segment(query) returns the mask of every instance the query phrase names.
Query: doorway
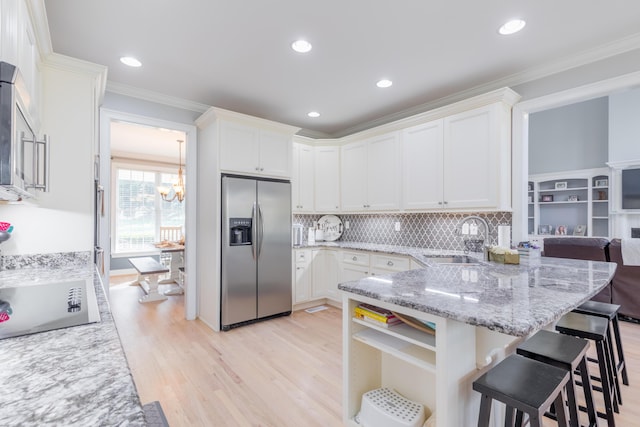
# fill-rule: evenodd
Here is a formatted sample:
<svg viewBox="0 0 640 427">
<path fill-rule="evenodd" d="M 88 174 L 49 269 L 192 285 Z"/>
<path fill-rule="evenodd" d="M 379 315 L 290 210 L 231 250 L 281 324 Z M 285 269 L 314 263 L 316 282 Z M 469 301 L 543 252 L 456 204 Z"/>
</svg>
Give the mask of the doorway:
<svg viewBox="0 0 640 427">
<path fill-rule="evenodd" d="M 195 225 L 196 207 L 196 126 L 110 110 L 101 109 L 100 148 L 98 181 L 104 190 L 102 216 L 97 216 L 100 223 L 98 243 L 104 250 L 104 268 L 103 283 L 109 283 L 110 272 L 130 268 L 127 257 L 159 254 L 153 243 L 161 242 L 160 227 L 180 228 L 184 237 L 184 311 L 186 319 L 195 319 L 197 302 L 195 277 L 196 241 Z M 185 190 L 183 200 L 175 196 L 174 186 L 182 168 Z M 163 198 L 157 186 L 167 187 L 170 193 Z"/>
</svg>

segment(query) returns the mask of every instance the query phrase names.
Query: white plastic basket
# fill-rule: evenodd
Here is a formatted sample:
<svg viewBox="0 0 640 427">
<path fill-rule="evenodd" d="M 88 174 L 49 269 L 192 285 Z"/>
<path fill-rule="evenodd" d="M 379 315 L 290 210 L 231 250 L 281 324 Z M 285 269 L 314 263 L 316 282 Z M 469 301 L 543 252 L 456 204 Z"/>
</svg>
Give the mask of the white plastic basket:
<svg viewBox="0 0 640 427">
<path fill-rule="evenodd" d="M 388 388 L 379 388 L 368 392 L 363 395 L 360 414 L 360 422 L 363 427 L 421 427 L 426 419 L 424 405 L 405 398 L 393 390 Z"/>
</svg>

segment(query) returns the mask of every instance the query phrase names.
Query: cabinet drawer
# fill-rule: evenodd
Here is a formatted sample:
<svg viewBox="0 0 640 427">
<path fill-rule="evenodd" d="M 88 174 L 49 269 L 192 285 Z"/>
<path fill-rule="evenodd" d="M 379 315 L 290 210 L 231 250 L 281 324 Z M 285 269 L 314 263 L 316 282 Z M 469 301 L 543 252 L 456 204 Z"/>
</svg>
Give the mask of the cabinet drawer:
<svg viewBox="0 0 640 427">
<path fill-rule="evenodd" d="M 296 250 L 295 252 L 294 250 L 295 256 L 295 263 L 299 263 L 303 264 L 307 263 L 311 261 L 311 251 L 309 250 Z"/>
<path fill-rule="evenodd" d="M 392 256 L 386 255 L 373 255 L 371 264 L 372 268 L 377 268 L 394 271 L 405 271 L 410 269 L 410 259 L 403 257 Z"/>
<path fill-rule="evenodd" d="M 369 254 L 358 252 L 344 251 L 342 257 L 342 262 L 349 264 L 365 266 L 369 267 Z"/>
</svg>

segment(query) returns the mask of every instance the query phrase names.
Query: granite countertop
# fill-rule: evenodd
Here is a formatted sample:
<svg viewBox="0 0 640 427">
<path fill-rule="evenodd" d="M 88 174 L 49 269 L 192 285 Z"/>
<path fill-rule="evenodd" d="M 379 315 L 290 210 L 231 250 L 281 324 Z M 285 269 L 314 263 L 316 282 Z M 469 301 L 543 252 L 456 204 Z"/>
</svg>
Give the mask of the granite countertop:
<svg viewBox="0 0 640 427">
<path fill-rule="evenodd" d="M 2 389 L 0 396 L 0 425 L 5 426 L 146 426 L 144 414 L 100 280 L 93 265 L 50 268 L 28 268 L 0 271 L 0 287 L 23 285 L 27 286 L 62 280 L 93 279 L 100 311 L 101 322 L 0 340 L 0 382 Z"/>
<path fill-rule="evenodd" d="M 343 283 L 338 286 L 340 290 L 405 307 L 520 337 L 525 336 L 557 320 L 564 314 L 594 296 L 609 283 L 615 273 L 616 263 L 543 257 L 538 256 L 522 257 L 520 265 L 509 265 L 480 261 L 476 264 L 425 264 L 425 268 Z M 424 254 L 424 249 L 417 252 Z"/>
<path fill-rule="evenodd" d="M 471 252 L 467 253 L 461 250 L 450 250 L 422 248 L 416 247 L 368 243 L 345 241 L 335 241 L 333 242 L 318 242 L 312 245 L 306 244 L 292 248 L 295 249 L 312 249 L 316 248 L 337 249 L 346 249 L 397 255 L 410 256 L 423 266 L 435 266 L 437 264 L 430 260 L 428 256 L 449 255 L 466 255 L 482 260 L 484 254 Z"/>
</svg>

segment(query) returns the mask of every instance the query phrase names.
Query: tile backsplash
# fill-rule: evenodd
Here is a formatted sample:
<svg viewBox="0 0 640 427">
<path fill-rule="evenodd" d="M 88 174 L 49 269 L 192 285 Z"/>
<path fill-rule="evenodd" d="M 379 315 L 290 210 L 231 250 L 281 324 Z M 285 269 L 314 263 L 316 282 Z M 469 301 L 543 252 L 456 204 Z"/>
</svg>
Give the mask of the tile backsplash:
<svg viewBox="0 0 640 427">
<path fill-rule="evenodd" d="M 471 213 L 463 213 L 401 213 L 379 214 L 353 214 L 337 215 L 344 223 L 349 222 L 349 229 L 345 229 L 340 240 L 347 241 L 440 249 L 459 250 L 464 249 L 463 237 L 456 232 L 462 219 L 471 215 L 479 216 L 485 219 L 489 226 L 489 244 L 497 244 L 498 225 L 511 225 L 512 217 L 511 212 Z M 293 214 L 293 224 L 302 224 L 307 231 L 322 215 L 311 215 Z M 400 231 L 395 231 L 395 222 L 400 222 Z M 304 236 L 305 242 L 308 235 L 305 230 Z"/>
</svg>

